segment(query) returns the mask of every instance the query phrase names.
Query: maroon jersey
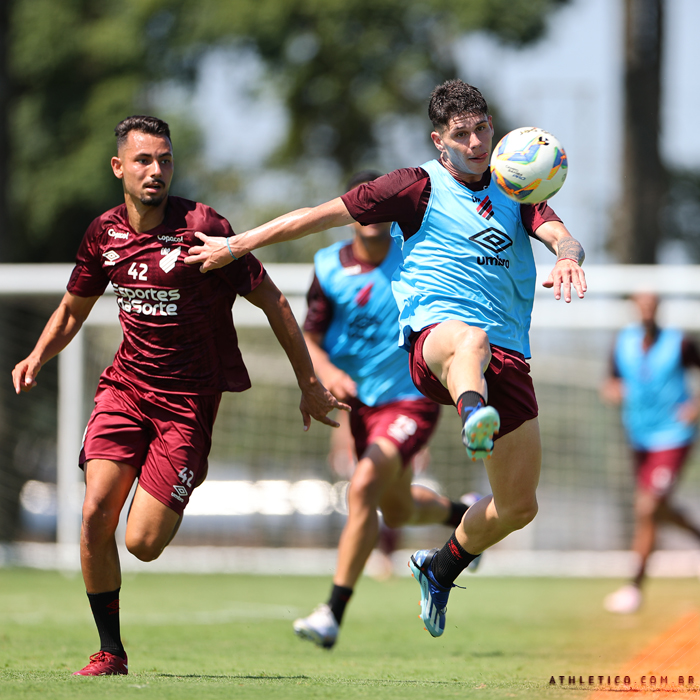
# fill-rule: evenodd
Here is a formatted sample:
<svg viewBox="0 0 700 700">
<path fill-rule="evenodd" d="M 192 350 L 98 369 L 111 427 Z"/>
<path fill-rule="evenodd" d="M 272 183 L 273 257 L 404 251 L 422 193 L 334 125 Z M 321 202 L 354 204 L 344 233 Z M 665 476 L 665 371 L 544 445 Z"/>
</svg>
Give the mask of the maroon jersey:
<svg viewBox="0 0 700 700">
<path fill-rule="evenodd" d="M 421 167 L 399 169 L 366 183 L 360 185 L 341 196 L 351 216 L 362 225 L 385 222 L 397 222 L 406 240 L 420 230 L 431 193 L 431 181 L 428 173 Z M 532 236 L 540 225 L 548 221 L 561 221 L 546 202 L 533 205 L 521 204 L 520 209 L 522 222 L 527 232 Z M 473 191 L 479 191 L 490 184 L 490 170 L 487 171 L 478 183 L 461 183 Z"/>
<path fill-rule="evenodd" d="M 129 223 L 125 203 L 107 212 L 91 223 L 82 241 L 67 289 L 76 296 L 89 297 L 101 295 L 110 281 L 116 294 L 123 339 L 111 367 L 106 370 L 107 376 L 121 376 L 143 388 L 182 394 L 210 394 L 225 391 L 242 391 L 250 387 L 250 381 L 239 350 L 231 310 L 237 294 L 246 295 L 258 286 L 266 274 L 260 262 L 251 253 L 221 269 L 205 274 L 183 262 L 189 247 L 199 243 L 193 232 L 200 231 L 212 236 L 231 236 L 233 232 L 228 222 L 206 205 L 170 196 L 162 225 L 144 233 L 136 233 Z"/>
</svg>

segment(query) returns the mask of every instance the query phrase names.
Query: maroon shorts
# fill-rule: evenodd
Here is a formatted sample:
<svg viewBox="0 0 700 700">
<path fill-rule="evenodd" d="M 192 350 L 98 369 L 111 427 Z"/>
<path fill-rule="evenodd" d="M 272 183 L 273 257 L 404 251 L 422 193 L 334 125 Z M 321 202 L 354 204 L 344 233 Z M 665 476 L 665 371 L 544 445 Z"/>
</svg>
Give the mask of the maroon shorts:
<svg viewBox="0 0 700 700">
<path fill-rule="evenodd" d="M 439 419 L 440 407 L 432 401 L 424 398 L 410 400 L 402 400 L 373 407 L 368 406 L 355 399 L 348 402 L 352 408 L 350 416 L 350 427 L 355 443 L 356 454 L 359 460 L 368 447 L 379 437 L 385 438 L 396 445 L 402 458 L 404 467 L 408 464 L 413 456 L 426 444 L 433 432 Z"/>
<path fill-rule="evenodd" d="M 92 459 L 105 459 L 128 464 L 139 470 L 139 484 L 148 493 L 181 516 L 194 488 L 203 482 L 207 473 L 212 431 L 221 395 L 183 395 L 143 390 L 125 382 L 103 377 L 99 381 L 95 399 L 95 407 L 87 425 L 80 457 L 80 467 Z"/>
<path fill-rule="evenodd" d="M 488 389 L 488 404 L 494 407 L 500 415 L 501 424 L 497 439 L 516 429 L 525 422 L 538 417 L 538 407 L 530 372 L 529 365 L 521 353 L 491 345 L 492 359 L 484 375 Z M 433 324 L 412 335 L 409 362 L 411 376 L 416 387 L 427 397 L 443 405 L 455 405 L 448 390 L 431 371 L 423 357 L 423 346 L 428 335 L 437 324 Z"/>
<path fill-rule="evenodd" d="M 633 450 L 636 478 L 638 488 L 648 491 L 659 497 L 667 496 L 673 488 L 681 474 L 684 465 L 691 451 L 692 444 L 680 447 L 656 451 L 640 450 Z"/>
</svg>

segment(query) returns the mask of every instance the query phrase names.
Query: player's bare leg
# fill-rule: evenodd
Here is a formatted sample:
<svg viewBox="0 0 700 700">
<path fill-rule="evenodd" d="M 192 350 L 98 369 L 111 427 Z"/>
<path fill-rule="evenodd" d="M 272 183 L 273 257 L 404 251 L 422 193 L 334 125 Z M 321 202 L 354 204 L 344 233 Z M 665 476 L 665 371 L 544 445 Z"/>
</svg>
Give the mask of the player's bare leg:
<svg viewBox="0 0 700 700">
<path fill-rule="evenodd" d="M 500 417 L 494 408 L 486 405 L 488 397 L 484 374 L 491 360 L 491 351 L 487 334 L 481 329 L 456 320 L 450 320 L 436 325 L 426 337 L 423 347 L 423 358 L 431 371 L 448 390 L 462 420 L 462 439 L 469 457 L 474 461 L 481 458 L 490 459 L 494 443 L 493 438 L 500 428 Z"/>
<path fill-rule="evenodd" d="M 294 628 L 297 635 L 330 649 L 335 643 L 346 605 L 376 543 L 380 528 L 377 510 L 381 509 L 386 525 L 394 528 L 411 523 L 445 523 L 451 515 L 453 505 L 450 500 L 424 487 L 411 487 L 412 468 L 403 466 L 401 454 L 394 443 L 384 438 L 378 438 L 368 448 L 358 463 L 348 490 L 348 518 L 339 542 L 338 560 L 329 603 L 320 605 L 310 616 L 295 621 Z"/>
<path fill-rule="evenodd" d="M 636 612 L 641 605 L 643 597 L 642 586 L 646 576 L 647 563 L 655 547 L 656 533 L 659 524 L 672 524 L 691 533 L 700 541 L 700 530 L 680 511 L 669 501 L 670 494 L 660 496 L 646 489 L 638 487 L 635 493 L 635 524 L 632 545 L 632 550 L 637 556 L 636 573 L 630 582 L 607 596 L 604 601 L 604 608 L 610 612 L 628 614 Z"/>
<path fill-rule="evenodd" d="M 115 534 L 120 514 L 137 474 L 137 470 L 128 464 L 107 460 L 93 459 L 85 464 L 86 493 L 83 508 L 80 549 L 82 570 L 88 596 L 100 638 L 101 650 L 90 657 L 90 663 L 74 675 L 122 675 L 128 673 L 126 653 L 120 639 L 119 608 L 119 594 L 121 583 L 121 574 Z"/>
<path fill-rule="evenodd" d="M 491 359 L 491 354 L 487 334 L 481 329 L 456 320 L 439 323 L 429 334 L 423 347 L 423 356 L 429 368 L 448 390 L 455 404 L 460 395 L 467 391 L 477 392 L 487 400 L 487 388 L 484 373 Z"/>
<path fill-rule="evenodd" d="M 127 548 L 133 555 L 143 561 L 152 561 L 157 559 L 176 533 L 182 519 L 180 515 L 159 501 L 138 485 L 136 491 L 128 519 L 125 540 Z"/>
<path fill-rule="evenodd" d="M 637 569 L 632 581 L 607 596 L 604 600 L 604 608 L 610 612 L 622 614 L 628 614 L 636 612 L 642 603 L 642 594 L 641 587 L 645 577 L 647 564 L 649 558 L 654 549 L 659 511 L 663 500 L 652 492 L 638 487 L 635 493 L 635 502 L 634 507 L 635 521 L 632 550 L 637 556 Z"/>
<path fill-rule="evenodd" d="M 671 524 L 686 531 L 695 536 L 696 539 L 700 540 L 700 529 L 684 515 L 685 514 L 674 505 L 667 496 L 661 500 L 656 515 L 657 523 Z"/>
<path fill-rule="evenodd" d="M 476 555 L 503 539 L 510 533 L 522 528 L 534 519 L 538 508 L 536 494 L 541 464 L 541 444 L 538 420 L 535 418 L 524 423 L 516 429 L 496 441 L 491 459 L 484 462 L 492 491 L 492 496 L 486 496 L 468 510 L 456 530 L 457 539 L 465 550 Z"/>
<path fill-rule="evenodd" d="M 539 479 L 541 460 L 541 443 L 537 419 L 531 419 L 498 440 L 494 446 L 492 458 L 485 463 L 493 494 L 481 499 L 468 509 L 449 541 L 439 550 L 420 550 L 412 555 L 409 566 L 421 589 L 421 616 L 428 631 L 435 637 L 441 636 L 445 628 L 447 600 L 455 579 L 466 568 L 487 548 L 531 522 L 537 512 L 536 490 Z"/>
<path fill-rule="evenodd" d="M 648 559 L 654 549 L 656 536 L 658 514 L 661 504 L 661 499 L 651 492 L 639 488 L 635 494 L 635 526 L 633 538 L 632 549 L 638 556 L 638 568 L 633 585 L 640 586 L 644 578 Z"/>
<path fill-rule="evenodd" d="M 82 571 L 87 593 L 94 594 L 115 590 L 121 585 L 121 575 L 115 535 L 119 520 L 120 514 L 137 474 L 137 470 L 129 465 L 108 460 L 93 459 L 86 462 L 85 469 L 86 492 L 83 506 L 80 549 Z"/>
<path fill-rule="evenodd" d="M 402 524 L 407 525 L 420 525 L 440 523 L 444 525 L 449 515 L 451 507 L 451 503 L 449 499 L 438 494 L 428 487 L 416 484 L 410 484 L 410 496 L 413 507 L 413 512 L 410 519 Z M 406 470 L 406 481 L 412 476 L 411 470 Z M 381 507 L 383 513 L 389 508 L 388 504 Z M 386 495 L 386 499 L 393 497 L 393 490 L 392 493 Z"/>
<path fill-rule="evenodd" d="M 399 479 L 402 468 L 401 457 L 397 447 L 389 441 L 380 439 L 369 446 L 358 463 L 348 489 L 348 517 L 339 541 L 337 566 L 333 581 L 337 585 L 352 589 L 357 582 L 376 542 L 379 531 L 379 517 L 377 512 L 382 498 L 388 486 Z M 391 512 L 385 515 L 385 520 L 390 527 L 398 527 L 404 518 L 410 518 L 413 509 L 409 489 L 404 496 Z"/>
<path fill-rule="evenodd" d="M 626 614 L 636 612 L 642 603 L 642 585 L 645 579 L 648 560 L 655 547 L 656 534 L 658 525 L 662 523 L 673 524 L 691 533 L 700 540 L 700 530 L 670 503 L 668 495 L 660 496 L 644 488 L 638 488 L 635 494 L 635 526 L 632 546 L 632 550 L 637 556 L 637 569 L 632 581 L 605 598 L 604 607 L 611 612 Z"/>
</svg>

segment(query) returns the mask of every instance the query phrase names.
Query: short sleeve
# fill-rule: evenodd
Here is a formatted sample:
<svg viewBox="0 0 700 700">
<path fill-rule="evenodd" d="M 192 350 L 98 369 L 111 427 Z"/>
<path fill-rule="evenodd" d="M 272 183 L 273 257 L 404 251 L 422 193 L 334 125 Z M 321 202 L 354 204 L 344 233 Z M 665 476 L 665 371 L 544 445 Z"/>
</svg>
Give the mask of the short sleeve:
<svg viewBox="0 0 700 700">
<path fill-rule="evenodd" d="M 561 220 L 551 208 L 546 201 L 535 204 L 520 204 L 521 219 L 526 230 L 530 236 L 536 235 L 536 231 L 544 222 L 551 221 L 561 222 Z"/>
<path fill-rule="evenodd" d="M 684 336 L 682 343 L 682 364 L 684 368 L 696 367 L 700 368 L 700 351 L 695 341 L 689 336 Z"/>
<path fill-rule="evenodd" d="M 104 270 L 99 248 L 98 237 L 100 230 L 100 219 L 95 219 L 88 228 L 81 242 L 76 258 L 76 263 L 67 286 L 67 291 L 75 296 L 84 297 L 101 296 L 108 285 L 109 280 Z"/>
<path fill-rule="evenodd" d="M 224 278 L 226 282 L 238 295 L 245 296 L 256 289 L 265 278 L 266 272 L 261 262 L 252 254 L 252 253 L 248 253 L 240 258 L 221 269 L 216 271 Z"/>
</svg>

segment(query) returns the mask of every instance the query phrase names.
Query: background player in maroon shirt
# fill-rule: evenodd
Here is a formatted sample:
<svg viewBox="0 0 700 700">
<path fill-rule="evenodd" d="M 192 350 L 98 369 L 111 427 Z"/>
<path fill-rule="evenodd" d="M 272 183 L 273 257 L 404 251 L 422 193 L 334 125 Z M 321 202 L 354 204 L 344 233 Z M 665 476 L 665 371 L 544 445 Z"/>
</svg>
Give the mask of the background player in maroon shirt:
<svg viewBox="0 0 700 700">
<path fill-rule="evenodd" d="M 300 408 L 306 430 L 312 418 L 336 427 L 326 414 L 336 407 L 345 408 L 317 380 L 303 337 L 288 304 L 254 256 L 245 255 L 220 276 L 205 277 L 182 261 L 194 241 L 193 232 L 201 229 L 227 236 L 233 233 L 227 221 L 207 206 L 168 195 L 173 172 L 173 157 L 168 124 L 152 117 L 132 116 L 116 126 L 118 155 L 111 162 L 115 176 L 123 181 L 125 203 L 95 219 L 86 232 L 64 298 L 51 317 L 31 354 L 13 369 L 15 392 L 32 390 L 42 365 L 61 351 L 76 334 L 110 281 L 116 293 L 124 339 L 113 361 L 101 376 L 80 459 L 86 482 L 80 546 L 83 576 L 102 647 L 76 675 L 127 674 L 127 656 L 120 638 L 119 612 L 120 570 L 115 534 L 121 511 L 135 479 L 139 479 L 127 521 L 126 547 L 143 562 L 156 559 L 175 535 L 191 493 L 205 478 L 212 429 L 222 391 L 243 391 L 251 385 L 238 348 L 230 309 L 238 293 L 262 309 L 293 367 L 302 393 Z"/>
</svg>

